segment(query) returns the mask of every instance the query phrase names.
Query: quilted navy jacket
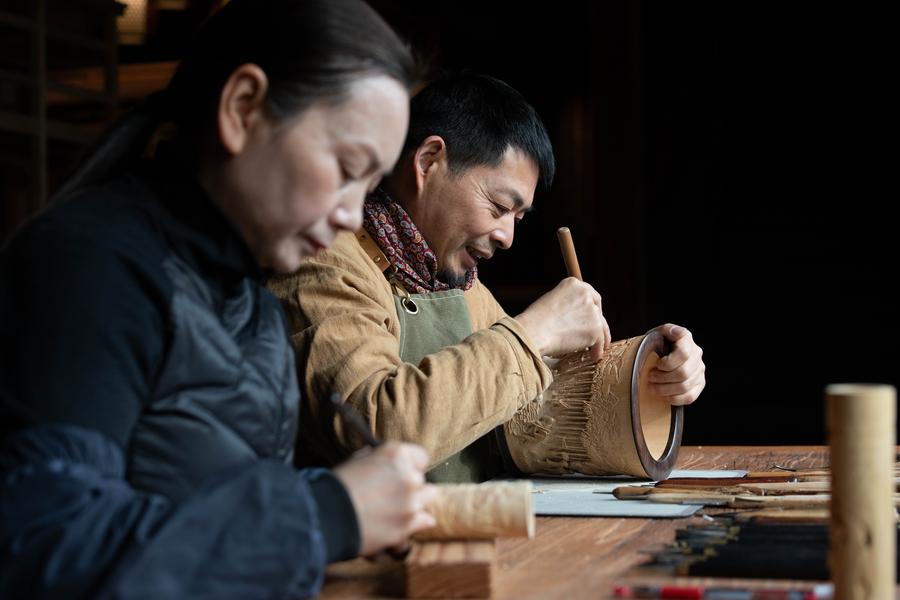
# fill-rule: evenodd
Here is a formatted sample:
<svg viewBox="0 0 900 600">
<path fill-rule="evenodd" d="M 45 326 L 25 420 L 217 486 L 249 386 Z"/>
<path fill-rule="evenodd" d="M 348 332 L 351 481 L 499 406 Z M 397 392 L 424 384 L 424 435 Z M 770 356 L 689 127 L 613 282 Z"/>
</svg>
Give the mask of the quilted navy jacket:
<svg viewBox="0 0 900 600">
<path fill-rule="evenodd" d="M 326 471 L 296 471 L 291 466 L 299 398 L 293 358 L 280 305 L 262 286 L 262 275 L 239 235 L 192 177 L 165 156 L 111 182 L 84 191 L 28 223 L 0 254 L 0 391 L 4 415 L 0 463 L 0 597 L 76 597 L 80 596 L 261 598 L 310 596 L 318 592 L 326 562 L 355 556 L 360 542 L 353 505 L 339 481 Z"/>
</svg>

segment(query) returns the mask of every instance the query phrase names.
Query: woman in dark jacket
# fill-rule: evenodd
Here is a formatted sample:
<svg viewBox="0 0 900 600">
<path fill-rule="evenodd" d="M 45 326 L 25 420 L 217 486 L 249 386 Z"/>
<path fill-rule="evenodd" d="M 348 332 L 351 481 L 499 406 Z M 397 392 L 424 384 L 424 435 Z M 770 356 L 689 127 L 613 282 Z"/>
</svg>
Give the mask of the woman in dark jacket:
<svg viewBox="0 0 900 600">
<path fill-rule="evenodd" d="M 372 9 L 359 0 L 233 0 L 204 26 L 168 88 L 114 128 L 62 192 L 53 207 L 23 227 L 0 254 L 0 443 L 0 597 L 297 597 L 317 594 L 326 564 L 402 543 L 411 532 L 433 524 L 423 507 L 436 492 L 422 480 L 427 458 L 419 447 L 392 443 L 333 470 L 295 471 L 291 466 L 299 398 L 292 355 L 280 306 L 261 285 L 266 273 L 296 270 L 302 257 L 328 246 L 338 230 L 359 228 L 364 195 L 397 160 L 405 133 L 413 68 L 408 51 Z M 174 137 L 157 145 L 152 159 L 139 158 L 163 123 L 174 123 Z"/>
</svg>

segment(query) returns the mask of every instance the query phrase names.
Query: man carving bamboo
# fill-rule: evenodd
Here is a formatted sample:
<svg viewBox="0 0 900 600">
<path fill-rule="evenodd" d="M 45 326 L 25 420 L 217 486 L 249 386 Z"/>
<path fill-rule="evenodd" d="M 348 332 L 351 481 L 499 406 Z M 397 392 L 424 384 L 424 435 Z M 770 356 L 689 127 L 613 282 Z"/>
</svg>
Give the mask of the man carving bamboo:
<svg viewBox="0 0 900 600">
<path fill-rule="evenodd" d="M 304 464 L 334 464 L 363 443 L 335 417 L 325 400 L 333 390 L 355 407 L 381 438 L 420 443 L 434 460 L 429 476 L 432 481 L 482 481 L 504 471 L 502 431 L 494 430 L 547 388 L 553 376 L 542 360 L 590 347 L 596 360 L 610 344 L 610 332 L 602 313 L 600 294 L 588 284 L 568 277 L 514 318 L 507 315 L 478 278 L 477 263 L 512 245 L 515 225 L 530 210 L 538 183 L 548 189 L 556 169 L 549 140 L 537 113 L 515 90 L 494 78 L 465 73 L 436 79 L 412 100 L 409 134 L 398 165 L 365 200 L 363 228 L 355 236 L 346 232 L 294 274 L 269 285 L 282 300 L 290 321 L 303 399 L 298 460 Z M 706 385 L 701 351 L 685 328 L 669 324 L 658 328 L 674 347 L 649 377 L 656 391 L 674 404 L 691 404 Z M 348 185 L 370 177 L 368 156 L 361 150 L 338 166 Z"/>
</svg>

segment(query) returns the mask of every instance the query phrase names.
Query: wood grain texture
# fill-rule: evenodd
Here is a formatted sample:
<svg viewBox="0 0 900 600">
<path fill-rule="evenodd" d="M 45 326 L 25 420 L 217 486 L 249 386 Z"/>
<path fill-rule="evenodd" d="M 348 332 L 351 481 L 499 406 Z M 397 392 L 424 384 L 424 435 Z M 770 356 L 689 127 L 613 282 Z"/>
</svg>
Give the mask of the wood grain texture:
<svg viewBox="0 0 900 600">
<path fill-rule="evenodd" d="M 415 543 L 405 562 L 406 574 L 406 596 L 410 598 L 486 598 L 492 595 L 495 575 L 496 553 L 494 541 L 476 541 L 426 542 Z"/>
<path fill-rule="evenodd" d="M 763 471 L 770 471 L 782 467 L 810 470 L 826 469 L 830 467 L 829 450 L 823 446 L 795 446 L 773 447 L 739 446 L 699 446 L 695 447 L 682 447 L 678 463 L 678 469 L 709 469 Z"/>
<path fill-rule="evenodd" d="M 522 600 L 593 599 L 610 598 L 613 585 L 623 581 L 667 581 L 639 567 L 647 558 L 646 551 L 659 548 L 673 541 L 676 529 L 702 522 L 702 518 L 663 520 L 612 518 L 538 517 L 536 539 L 504 538 L 497 541 L 497 566 L 493 598 Z M 710 469 L 743 469 L 755 471 L 770 471 L 776 464 L 793 468 L 818 469 L 830 467 L 827 447 L 796 446 L 792 447 L 700 447 L 682 446 L 677 468 Z M 326 599 L 395 598 L 402 596 L 402 588 L 396 587 L 397 573 L 402 573 L 401 563 L 394 563 L 393 569 L 361 560 L 330 566 L 321 597 Z M 771 582 L 746 582 L 753 587 L 772 586 Z M 700 583 L 709 579 L 693 579 Z"/>
</svg>

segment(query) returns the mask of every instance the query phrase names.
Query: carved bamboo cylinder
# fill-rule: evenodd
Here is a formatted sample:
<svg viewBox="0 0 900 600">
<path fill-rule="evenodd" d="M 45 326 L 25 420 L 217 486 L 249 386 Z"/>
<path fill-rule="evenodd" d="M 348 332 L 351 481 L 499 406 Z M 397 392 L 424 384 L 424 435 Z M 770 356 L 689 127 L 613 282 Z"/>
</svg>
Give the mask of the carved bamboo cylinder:
<svg viewBox="0 0 900 600">
<path fill-rule="evenodd" d="M 521 409 L 504 427 L 509 454 L 518 468 L 525 473 L 609 475 L 626 475 L 657 480 L 665 479 L 674 467 L 680 445 L 683 426 L 683 408 L 673 406 L 650 390 L 647 377 L 656 362 L 668 352 L 668 344 L 660 332 L 652 331 L 645 335 L 615 342 L 598 363 L 591 363 L 587 351 L 567 355 L 556 365 L 553 382 L 544 394 Z"/>
</svg>

